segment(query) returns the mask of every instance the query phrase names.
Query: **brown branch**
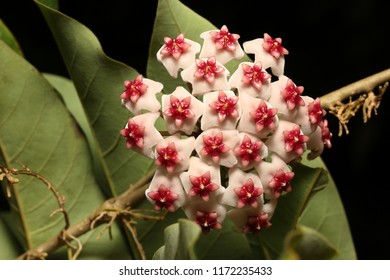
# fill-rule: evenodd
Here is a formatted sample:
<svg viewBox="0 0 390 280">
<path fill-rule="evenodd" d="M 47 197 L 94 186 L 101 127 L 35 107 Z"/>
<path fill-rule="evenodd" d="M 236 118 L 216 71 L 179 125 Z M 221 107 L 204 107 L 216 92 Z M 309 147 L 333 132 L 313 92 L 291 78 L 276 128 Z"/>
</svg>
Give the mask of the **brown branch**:
<svg viewBox="0 0 390 280">
<path fill-rule="evenodd" d="M 13 168 L 0 167 L 0 180 L 6 178 L 8 183 L 6 191 L 8 197 L 11 197 L 10 185 L 18 184 L 19 180 L 20 179 L 13 177 L 19 175 L 25 175 L 34 177 L 39 180 L 46 185 L 48 189 L 52 192 L 55 197 L 58 204 L 59 208 L 53 211 L 49 216 L 51 217 L 61 212 L 63 214 L 65 225 L 56 239 L 62 240 L 63 243 L 66 244 L 69 250 L 69 259 L 75 259 L 80 253 L 82 249 L 82 244 L 77 238 L 67 232 L 70 225 L 70 221 L 68 213 L 65 208 L 65 198 L 61 194 L 50 181 L 43 176 L 35 172 L 30 170 L 27 166 L 19 162 L 23 169 L 21 170 Z M 41 252 L 34 252 L 31 254 L 25 256 L 25 259 L 45 259 L 48 253 L 43 251 Z M 73 246 L 69 240 L 77 242 L 78 246 Z M 76 250 L 74 254 L 72 250 Z"/>
<path fill-rule="evenodd" d="M 154 169 L 134 184 L 130 186 L 128 190 L 116 197 L 110 198 L 108 199 L 92 213 L 79 223 L 72 225 L 70 225 L 66 232 L 68 236 L 76 239 L 86 233 L 103 224 L 108 224 L 99 235 L 100 236 L 112 223 L 117 217 L 123 217 L 123 215 L 129 215 L 130 211 L 129 210 L 131 206 L 143 199 L 145 195 L 144 193 L 150 180 L 154 173 Z M 18 259 L 31 259 L 41 255 L 51 253 L 66 244 L 63 239 L 56 236 L 36 247 L 27 251 L 18 257 Z"/>
<path fill-rule="evenodd" d="M 387 69 L 346 86 L 334 91 L 320 97 L 321 106 L 330 113 L 336 116 L 339 121 L 339 136 L 342 136 L 343 130 L 348 134 L 349 132 L 347 125 L 350 119 L 355 116 L 358 110 L 363 106 L 363 121 L 366 122 L 372 116 L 372 110 L 376 114 L 384 93 L 387 89 L 390 78 L 390 69 Z M 379 93 L 375 95 L 374 91 L 377 87 L 379 89 Z M 347 99 L 349 100 L 345 103 L 342 102 Z"/>
</svg>

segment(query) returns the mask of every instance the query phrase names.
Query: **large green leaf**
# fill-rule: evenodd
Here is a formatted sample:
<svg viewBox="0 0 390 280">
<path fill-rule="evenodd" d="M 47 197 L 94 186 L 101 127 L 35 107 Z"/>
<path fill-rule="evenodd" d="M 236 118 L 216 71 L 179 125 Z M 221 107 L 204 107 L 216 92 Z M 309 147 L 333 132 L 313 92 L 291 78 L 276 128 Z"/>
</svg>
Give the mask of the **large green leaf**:
<svg viewBox="0 0 390 280">
<path fill-rule="evenodd" d="M 181 260 L 188 259 L 196 259 L 194 250 L 194 246 L 201 233 L 201 229 L 198 225 L 193 222 L 186 219 L 179 219 L 178 222 L 167 227 L 164 231 L 164 237 L 165 245 L 158 249 L 152 259 L 167 260 L 172 260 L 177 259 Z"/>
<path fill-rule="evenodd" d="M 89 143 L 96 146 L 91 150 L 97 151 L 98 155 L 93 156 L 100 159 L 109 187 L 105 192 L 111 195 L 117 195 L 128 189 L 129 185 L 139 179 L 147 173 L 152 162 L 151 160 L 125 148 L 125 144 L 119 132 L 124 126 L 130 116 L 129 112 L 121 106 L 119 97 L 124 88 L 123 81 L 133 79 L 139 74 L 134 69 L 112 59 L 105 55 L 97 38 L 86 26 L 56 10 L 36 1 L 46 20 L 56 41 L 71 78 L 74 84 L 85 111 L 91 130 L 94 134 L 94 143 Z"/>
<path fill-rule="evenodd" d="M 78 126 L 67 110 L 59 95 L 36 69 L 2 42 L 0 42 L 0 94 L 2 105 L 0 112 L 0 147 L 2 164 L 11 167 L 20 167 L 14 162 L 18 161 L 26 165 L 32 170 L 48 178 L 66 199 L 66 206 L 72 223 L 80 222 L 89 213 L 95 210 L 105 199 L 104 195 L 94 179 L 88 148 L 86 141 Z M 44 184 L 35 178 L 20 175 L 20 183 L 12 187 L 11 211 L 1 211 L 1 217 L 24 250 L 33 248 L 53 237 L 58 235 L 64 225 L 63 217 L 59 214 L 49 217 L 51 213 L 58 208 L 56 200 Z M 81 258 L 106 258 L 111 251 L 104 253 L 97 248 L 107 246 L 108 236 L 104 236 L 103 240 L 96 241 L 96 233 L 92 232 L 83 236 L 82 240 L 85 246 Z M 123 245 L 125 241 L 116 225 L 113 227 L 114 241 L 109 243 L 115 255 L 113 258 L 129 258 L 129 253 Z"/>
<path fill-rule="evenodd" d="M 318 158 L 308 163 L 305 159 L 302 163 L 293 165 L 293 170 L 296 174 L 292 183 L 294 190 L 280 198 L 274 215 L 272 218 L 272 227 L 264 231 L 258 239 L 251 238 L 251 242 L 254 253 L 259 258 L 267 258 L 278 259 L 285 248 L 284 243 L 288 234 L 296 229 L 297 225 L 302 224 L 316 230 L 324 236 L 336 249 L 338 254 L 334 257 L 341 259 L 355 259 L 356 257 L 348 222 L 341 201 L 331 177 L 321 159 Z M 310 167 L 306 164 L 313 165 Z"/>
<path fill-rule="evenodd" d="M 335 257 L 337 259 L 356 259 L 357 257 L 355 249 L 346 214 L 336 186 L 332 177 L 329 174 L 329 181 L 326 188 L 323 189 L 310 199 L 303 212 L 299 220 L 300 224 L 308 226 L 316 230 L 324 235 L 337 249 L 338 253 Z M 326 168 L 324 162 L 319 158 L 312 161 L 304 161 L 304 164 L 309 166 Z"/>
<path fill-rule="evenodd" d="M 292 231 L 286 236 L 284 250 L 281 255 L 280 259 L 299 260 L 325 260 L 334 258 L 338 253 L 336 248 L 331 244 L 327 238 L 314 229 L 299 225 L 296 229 Z"/>
<path fill-rule="evenodd" d="M 1 247 L 0 254 L 0 260 L 16 259 L 15 258 L 22 253 L 22 249 L 9 231 L 6 224 L 5 223 L 0 216 L 0 249 Z"/>
<path fill-rule="evenodd" d="M 19 44 L 16 39 L 12 33 L 3 21 L 0 18 L 0 40 L 2 40 L 12 49 L 18 54 L 23 56 L 23 53 L 21 49 Z"/>
<path fill-rule="evenodd" d="M 164 37 L 174 38 L 182 33 L 188 38 L 202 45 L 204 41 L 200 38 L 200 34 L 206 31 L 211 30 L 219 29 L 209 21 L 192 10 L 177 0 L 159 0 L 157 10 L 149 52 L 149 57 L 147 67 L 147 76 L 152 79 L 158 80 L 164 84 L 164 92 L 170 93 L 179 85 L 186 87 L 186 86 L 179 76 L 176 80 L 170 76 L 162 64 L 157 61 L 156 55 L 161 46 L 164 44 Z M 232 74 L 240 62 L 245 61 L 249 61 L 249 57 L 247 55 L 239 61 L 232 61 L 225 65 Z"/>
</svg>

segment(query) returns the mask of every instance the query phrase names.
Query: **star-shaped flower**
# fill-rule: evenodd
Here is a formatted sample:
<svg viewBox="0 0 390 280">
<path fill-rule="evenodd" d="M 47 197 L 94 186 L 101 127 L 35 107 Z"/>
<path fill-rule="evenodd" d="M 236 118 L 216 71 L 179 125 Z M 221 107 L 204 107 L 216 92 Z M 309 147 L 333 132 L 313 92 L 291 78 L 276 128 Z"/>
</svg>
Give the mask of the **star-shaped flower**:
<svg viewBox="0 0 390 280">
<path fill-rule="evenodd" d="M 252 63 L 248 62 L 242 62 L 239 66 L 229 79 L 229 83 L 232 88 L 237 88 L 238 93 L 239 95 L 248 94 L 251 96 L 260 98 L 267 101 L 270 97 L 270 91 L 271 75 L 266 71 L 262 68 L 261 62 Z"/>
<path fill-rule="evenodd" d="M 156 55 L 158 61 L 162 63 L 168 72 L 172 77 L 177 78 L 178 73 L 180 69 L 184 69 L 190 66 L 193 62 L 197 53 L 199 53 L 200 49 L 200 44 L 194 41 L 188 39 L 184 37 L 184 34 L 180 34 L 175 38 L 164 37 L 164 44 L 159 50 Z"/>
<path fill-rule="evenodd" d="M 271 96 L 268 102 L 274 107 L 278 109 L 278 113 L 280 117 L 286 120 L 293 121 L 296 116 L 299 107 L 306 105 L 301 96 L 304 89 L 302 86 L 296 86 L 292 80 L 285 75 L 279 77 L 277 81 L 271 83 Z"/>
<path fill-rule="evenodd" d="M 245 133 L 239 133 L 240 140 L 234 150 L 234 152 L 238 160 L 238 166 L 243 170 L 248 170 L 254 167 L 254 165 L 258 163 L 266 157 L 268 156 L 268 149 L 266 145 L 258 138 L 249 134 Z"/>
<path fill-rule="evenodd" d="M 261 99 L 257 98 L 247 95 L 241 95 L 240 100 L 243 111 L 239 122 L 237 128 L 239 131 L 251 133 L 261 138 L 267 137 L 270 134 L 275 130 L 278 124 L 279 120 L 277 113 L 277 109 L 267 102 Z"/>
<path fill-rule="evenodd" d="M 201 58 L 206 57 L 210 57 L 214 56 L 220 63 L 224 65 L 228 62 L 233 59 L 240 59 L 244 56 L 244 52 L 241 47 L 238 40 L 241 37 L 237 34 L 230 33 L 226 25 L 223 25 L 220 30 L 214 30 L 208 31 L 201 33 L 200 37 L 204 40 L 203 46 L 201 52 L 199 56 Z"/>
<path fill-rule="evenodd" d="M 237 160 L 234 154 L 233 150 L 237 143 L 239 139 L 237 130 L 221 130 L 216 128 L 212 128 L 201 133 L 197 138 L 195 144 L 195 149 L 198 154 L 202 160 L 209 164 L 217 164 L 228 167 L 231 167 L 237 163 Z"/>
<path fill-rule="evenodd" d="M 161 106 L 159 101 L 157 100 L 156 95 L 157 93 L 161 92 L 163 88 L 163 84 L 149 79 L 143 78 L 143 75 L 138 75 L 135 80 L 132 81 L 128 80 L 124 81 L 125 90 L 120 96 L 122 104 L 131 112 L 135 115 L 140 114 L 142 110 L 146 110 L 152 112 L 158 112 Z"/>
<path fill-rule="evenodd" d="M 222 129 L 235 129 L 241 114 L 241 106 L 239 101 L 239 97 L 236 96 L 233 91 L 215 91 L 213 92 L 207 93 L 203 96 L 204 108 L 203 116 L 201 120 L 201 128 L 203 131 L 209 128 L 214 127 L 218 127 Z"/>
<path fill-rule="evenodd" d="M 260 61 L 265 69 L 271 67 L 271 70 L 274 75 L 277 76 L 283 75 L 284 71 L 285 61 L 284 56 L 288 54 L 288 52 L 282 45 L 282 39 L 278 38 L 274 39 L 266 33 L 264 33 L 264 38 L 256 39 L 249 41 L 243 43 L 243 47 L 246 53 L 255 55 L 255 62 Z"/>
<path fill-rule="evenodd" d="M 164 139 L 157 144 L 155 148 L 155 164 L 169 173 L 179 172 L 187 169 L 189 164 L 189 158 L 194 148 L 195 142 L 195 137 L 190 137 L 181 139 L 179 134 L 175 134 Z"/>
<path fill-rule="evenodd" d="M 223 220 L 225 219 L 226 213 L 226 207 L 218 202 L 217 200 L 213 199 L 206 202 L 201 199 L 189 199 L 183 207 L 184 212 L 189 219 L 196 222 L 202 229 L 202 233 L 209 233 L 212 228 L 216 230 L 221 229 Z"/>
<path fill-rule="evenodd" d="M 303 134 L 310 136 L 317 128 L 319 126 L 323 125 L 323 119 L 326 114 L 325 110 L 321 108 L 320 102 L 319 98 L 314 99 L 309 96 L 301 96 L 305 104 L 304 106 L 299 106 L 296 115 L 292 121 L 297 124 L 299 124 Z"/>
<path fill-rule="evenodd" d="M 182 131 L 188 135 L 192 133 L 197 121 L 203 113 L 203 103 L 189 93 L 184 87 L 179 86 L 169 95 L 162 95 L 162 110 L 164 119 L 166 123 L 169 134 L 172 134 L 178 131 Z"/>
<path fill-rule="evenodd" d="M 148 157 L 153 158 L 154 156 L 152 149 L 155 145 L 163 139 L 161 135 L 154 125 L 156 121 L 159 117 L 159 113 L 143 113 L 145 114 L 138 115 L 132 118 L 130 118 L 126 124 L 125 128 L 120 131 L 120 133 L 126 140 L 126 146 L 128 149 L 132 149 L 143 154 Z"/>
<path fill-rule="evenodd" d="M 265 192 L 265 197 L 271 200 L 274 199 L 278 199 L 282 193 L 286 192 L 290 192 L 292 189 L 291 181 L 295 174 L 281 157 L 274 153 L 270 157 L 271 161 L 262 161 L 257 165 L 255 167 L 260 178 Z"/>
<path fill-rule="evenodd" d="M 262 194 L 263 194 L 263 188 L 260 179 L 257 174 L 243 172 L 238 167 L 234 167 L 229 170 L 229 184 L 224 193 L 221 199 L 221 203 L 232 206 L 233 207 L 242 208 L 246 206 L 256 208 L 264 202 Z"/>
<path fill-rule="evenodd" d="M 205 201 L 209 201 L 210 197 L 214 198 L 222 192 L 221 186 L 220 170 L 219 166 L 215 165 L 209 165 L 204 162 L 197 157 L 192 156 L 189 161 L 189 167 L 188 171 L 180 174 L 180 178 L 184 188 L 187 193 L 189 197 L 199 197 Z"/>
<path fill-rule="evenodd" d="M 265 141 L 266 146 L 267 144 L 268 149 L 276 153 L 287 163 L 300 157 L 306 149 L 306 143 L 309 138 L 306 134 L 305 136 L 300 129 L 299 125 L 285 120 L 280 120 L 277 128 L 273 134 Z"/>
<path fill-rule="evenodd" d="M 159 211 L 165 208 L 169 211 L 173 212 L 184 205 L 186 198 L 185 194 L 178 176 L 171 175 L 167 175 L 162 172 L 157 170 L 148 188 L 145 192 L 146 197 L 150 202 L 154 204 L 156 210 Z"/>
<path fill-rule="evenodd" d="M 328 122 L 325 118 L 322 123 L 322 127 L 318 125 L 315 131 L 315 132 L 311 134 L 309 139 L 307 143 L 307 149 L 311 151 L 310 152 L 307 156 L 308 160 L 312 160 L 319 156 L 323 153 L 324 147 L 331 148 L 332 144 L 331 143 L 332 134 L 329 129 L 328 126 Z"/>
<path fill-rule="evenodd" d="M 240 232 L 258 234 L 263 230 L 268 228 L 272 225 L 270 221 L 273 213 L 273 209 L 274 209 L 276 205 L 272 205 L 272 207 L 269 207 L 271 203 L 267 203 L 256 208 L 248 207 L 250 208 L 243 208 L 241 209 L 237 208 L 233 209 L 227 213 L 227 217 L 234 223 L 236 227 Z"/>
<path fill-rule="evenodd" d="M 207 92 L 218 90 L 230 90 L 230 86 L 228 83 L 227 76 L 229 75 L 229 71 L 220 63 L 216 61 L 215 57 L 208 57 L 206 58 L 197 59 L 192 65 L 185 69 L 181 72 L 181 76 L 184 82 L 189 82 L 192 86 L 192 94 L 195 96 L 203 95 Z"/>
</svg>

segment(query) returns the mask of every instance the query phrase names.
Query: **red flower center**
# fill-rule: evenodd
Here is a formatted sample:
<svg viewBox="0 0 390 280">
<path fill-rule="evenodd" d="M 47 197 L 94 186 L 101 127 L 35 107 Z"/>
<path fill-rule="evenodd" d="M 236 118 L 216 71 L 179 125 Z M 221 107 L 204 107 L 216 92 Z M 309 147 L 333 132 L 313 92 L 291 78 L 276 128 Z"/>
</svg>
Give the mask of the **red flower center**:
<svg viewBox="0 0 390 280">
<path fill-rule="evenodd" d="M 161 184 L 158 189 L 157 191 L 152 191 L 147 194 L 152 200 L 154 200 L 155 205 L 155 209 L 159 211 L 165 207 L 168 211 L 172 212 L 175 211 L 174 200 L 175 202 L 178 198 L 178 194 L 172 192 L 166 187 L 162 184 Z"/>
<path fill-rule="evenodd" d="M 309 137 L 301 133 L 301 131 L 299 125 L 295 125 L 293 129 L 289 131 L 284 131 L 283 134 L 285 143 L 284 147 L 286 152 L 289 152 L 294 151 L 297 155 L 302 155 L 305 149 L 305 144 L 309 139 Z"/>
<path fill-rule="evenodd" d="M 215 77 L 222 73 L 225 69 L 222 67 L 217 65 L 216 62 L 215 57 L 211 57 L 207 59 L 207 61 L 201 59 L 197 59 L 196 61 L 197 69 L 194 75 L 194 77 L 198 78 L 202 78 L 204 79 L 211 84 L 214 83 Z"/>
<path fill-rule="evenodd" d="M 165 47 L 160 51 L 161 54 L 165 56 L 171 56 L 175 59 L 179 59 L 183 53 L 185 53 L 191 45 L 189 43 L 185 42 L 184 34 L 180 34 L 174 39 L 167 37 L 164 38 Z"/>
<path fill-rule="evenodd" d="M 280 56 L 288 54 L 288 51 L 282 46 L 282 42 L 281 38 L 278 38 L 274 39 L 267 34 L 264 34 L 264 41 L 262 45 L 265 51 L 269 52 L 274 58 L 279 59 Z"/>
<path fill-rule="evenodd" d="M 281 169 L 277 170 L 274 175 L 272 180 L 268 183 L 268 186 L 274 190 L 275 198 L 279 198 L 282 193 L 285 192 L 289 192 L 292 190 L 291 181 L 295 175 L 295 173 L 293 172 L 285 172 Z"/>
<path fill-rule="evenodd" d="M 308 105 L 308 108 L 309 120 L 311 124 L 317 124 L 321 126 L 323 123 L 323 119 L 326 114 L 326 111 L 321 107 L 319 98 L 316 98 L 313 102 Z"/>
<path fill-rule="evenodd" d="M 173 118 L 177 127 L 181 127 L 185 119 L 190 118 L 192 118 L 196 115 L 191 111 L 190 107 L 191 103 L 191 96 L 185 97 L 184 99 L 180 100 L 176 97 L 172 95 L 170 97 L 170 101 L 171 107 L 165 110 L 163 113 L 166 116 Z"/>
<path fill-rule="evenodd" d="M 286 102 L 289 110 L 294 110 L 297 105 L 302 106 L 306 105 L 305 104 L 305 103 L 301 96 L 302 92 L 303 92 L 304 88 L 303 86 L 296 86 L 291 79 L 288 79 L 285 89 L 281 91 L 281 94 L 283 98 Z"/>
<path fill-rule="evenodd" d="M 201 226 L 203 233 L 207 233 L 212 229 L 219 229 L 222 227 L 220 223 L 218 222 L 217 217 L 217 213 L 215 212 L 211 212 L 197 211 L 196 216 L 195 222 Z"/>
<path fill-rule="evenodd" d="M 328 127 L 328 121 L 326 120 L 324 120 L 321 129 L 322 140 L 324 145 L 328 148 L 331 148 L 332 146 L 331 142 L 332 134 L 330 131 L 330 129 Z"/>
<path fill-rule="evenodd" d="M 231 34 L 226 26 L 225 25 L 219 30 L 221 31 L 211 31 L 210 34 L 216 44 L 216 48 L 220 50 L 222 49 L 226 49 L 230 51 L 234 51 L 236 47 L 235 44 L 240 37 L 239 35 L 235 34 Z"/>
<path fill-rule="evenodd" d="M 260 230 L 264 228 L 268 228 L 272 225 L 269 220 L 269 215 L 265 213 L 262 213 L 261 215 L 248 217 L 247 223 L 244 229 L 244 232 L 249 233 L 249 232 L 254 233 L 259 233 Z"/>
<path fill-rule="evenodd" d="M 241 143 L 238 147 L 236 147 L 234 151 L 235 155 L 241 158 L 241 162 L 244 167 L 248 166 L 250 162 L 260 162 L 261 160 L 261 156 L 259 153 L 262 147 L 263 147 L 263 143 L 259 141 L 251 141 L 248 135 L 245 135 Z"/>
<path fill-rule="evenodd" d="M 245 184 L 240 187 L 235 188 L 234 191 L 236 194 L 238 198 L 237 207 L 240 208 L 244 207 L 245 205 L 249 205 L 255 209 L 258 205 L 257 198 L 263 193 L 263 189 L 258 187 L 255 187 L 252 179 L 248 179 Z"/>
<path fill-rule="evenodd" d="M 125 90 L 121 95 L 120 97 L 125 100 L 129 100 L 134 103 L 136 103 L 141 96 L 145 93 L 148 87 L 147 85 L 143 83 L 143 77 L 142 75 L 138 75 L 136 79 L 133 81 L 125 80 L 124 82 Z"/>
<path fill-rule="evenodd" d="M 243 83 L 252 85 L 253 86 L 258 90 L 260 90 L 263 84 L 272 76 L 262 69 L 262 66 L 260 62 L 256 62 L 253 66 L 253 67 L 247 64 L 242 64 L 242 68 L 244 72 L 244 74 L 241 80 Z"/>
<path fill-rule="evenodd" d="M 136 146 L 140 148 L 143 148 L 144 144 L 144 137 L 145 127 L 141 126 L 134 122 L 134 120 L 130 119 L 128 121 L 127 127 L 121 130 L 120 133 L 122 136 L 126 138 L 126 144 L 128 149 L 130 149 L 134 146 Z"/>
<path fill-rule="evenodd" d="M 219 91 L 217 100 L 209 104 L 209 107 L 215 111 L 218 115 L 218 118 L 219 122 L 222 122 L 228 117 L 238 118 L 239 115 L 237 109 L 236 110 L 236 105 L 238 101 L 238 97 L 235 96 L 233 97 L 228 98 L 225 92 L 223 91 Z"/>
<path fill-rule="evenodd" d="M 200 152 L 201 155 L 206 156 L 211 156 L 212 159 L 214 163 L 218 163 L 222 154 L 230 150 L 228 146 L 224 144 L 223 139 L 223 133 L 219 131 L 214 137 L 206 135 L 203 135 L 202 139 L 203 139 L 204 146 Z"/>
<path fill-rule="evenodd" d="M 273 129 L 274 128 L 276 124 L 275 123 L 274 118 L 277 112 L 277 108 L 269 108 L 264 100 L 260 100 L 258 107 L 255 111 L 250 112 L 253 121 L 256 125 L 256 130 L 259 132 L 263 130 L 265 128 Z"/>
<path fill-rule="evenodd" d="M 192 185 L 192 187 L 188 194 L 191 196 L 195 196 L 199 195 L 204 201 L 208 201 L 209 199 L 210 193 L 214 192 L 215 191 L 220 187 L 212 182 L 211 183 L 211 179 L 210 172 L 208 171 L 203 174 L 203 175 L 198 177 L 190 175 L 189 178 Z"/>
<path fill-rule="evenodd" d="M 178 155 L 174 142 L 170 142 L 167 147 L 164 147 L 160 145 L 156 145 L 156 151 L 158 155 L 155 161 L 155 164 L 159 166 L 164 166 L 166 170 L 171 174 L 174 170 L 175 166 L 182 161 L 181 157 Z"/>
</svg>

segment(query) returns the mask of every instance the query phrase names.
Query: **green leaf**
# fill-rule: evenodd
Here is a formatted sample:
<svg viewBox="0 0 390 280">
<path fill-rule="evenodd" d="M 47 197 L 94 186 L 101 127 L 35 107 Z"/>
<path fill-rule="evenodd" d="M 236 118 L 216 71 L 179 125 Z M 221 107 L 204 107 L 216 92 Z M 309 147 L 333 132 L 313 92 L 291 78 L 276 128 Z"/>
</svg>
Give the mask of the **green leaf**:
<svg viewBox="0 0 390 280">
<path fill-rule="evenodd" d="M 0 42 L 0 96 L 3 106 L 0 112 L 0 148 L 3 165 L 16 168 L 21 168 L 14 162 L 19 161 L 34 171 L 47 178 L 66 199 L 65 206 L 69 213 L 71 223 L 77 223 L 84 219 L 87 214 L 91 213 L 106 200 L 94 177 L 88 147 L 84 137 L 76 123 L 67 110 L 59 95 L 55 90 L 42 76 L 36 69 L 2 42 Z M 9 201 L 11 210 L 1 212 L 1 218 L 18 241 L 23 250 L 34 248 L 49 239 L 58 235 L 64 226 L 64 222 L 61 213 L 49 217 L 58 207 L 57 202 L 53 195 L 42 182 L 32 177 L 19 175 L 20 183 L 12 187 L 12 197 Z M 108 236 L 96 241 L 96 233 L 90 232 L 81 239 L 84 243 L 85 248 L 82 252 L 81 258 L 106 258 L 111 251 L 96 256 L 95 248 L 107 246 Z M 115 254 L 114 258 L 129 258 L 129 251 L 122 245 L 126 242 L 115 224 L 113 229 L 114 241 L 110 243 L 111 249 Z"/>
<path fill-rule="evenodd" d="M 320 233 L 310 228 L 303 226 L 298 226 L 295 230 L 291 231 L 286 237 L 284 250 L 282 254 L 281 259 L 299 260 L 325 260 L 332 259 L 338 253 L 336 248 L 329 242 L 329 240 Z"/>
<path fill-rule="evenodd" d="M 311 168 L 301 164 L 296 164 L 292 166 L 295 173 L 292 183 L 293 188 L 291 192 L 281 196 L 279 199 L 275 212 L 271 220 L 272 225 L 269 229 L 262 231 L 260 238 L 254 242 L 253 237 L 251 241 L 255 255 L 259 258 L 268 258 L 277 259 L 280 255 L 283 249 L 284 240 L 287 234 L 296 227 L 300 216 L 303 210 L 313 193 L 318 187 L 317 183 L 323 184 L 323 180 L 324 170 L 321 168 Z"/>
<path fill-rule="evenodd" d="M 213 230 L 206 234 L 201 234 L 200 227 L 193 222 L 186 219 L 180 218 L 178 223 L 167 226 L 164 231 L 165 240 L 164 245 L 157 250 L 153 256 L 153 259 L 191 259 L 214 260 L 229 259 L 233 260 L 238 259 L 253 259 L 253 255 L 248 241 L 245 235 L 232 230 L 234 225 L 228 220 L 224 220 L 222 230 Z"/>
<path fill-rule="evenodd" d="M 23 56 L 23 53 L 21 49 L 19 44 L 16 39 L 12 33 L 2 20 L 0 18 L 0 40 L 2 40 L 12 49 L 17 53 L 22 56 Z"/>
<path fill-rule="evenodd" d="M 196 254 L 199 259 L 212 260 L 231 259 L 229 260 L 244 259 L 253 259 L 254 256 L 251 250 L 250 244 L 247 238 L 248 236 L 242 233 L 235 231 L 233 227 L 233 223 L 229 220 L 225 219 L 221 230 L 212 230 L 207 234 L 203 234 L 200 238 L 196 245 Z"/>
<path fill-rule="evenodd" d="M 16 259 L 22 252 L 22 250 L 17 242 L 9 231 L 4 221 L 3 221 L 0 216 L 0 249 L 1 247 L 0 254 L 0 260 L 7 260 Z"/>
<path fill-rule="evenodd" d="M 200 38 L 200 34 L 206 31 L 219 29 L 209 21 L 186 6 L 177 0 L 159 0 L 154 25 L 149 52 L 149 57 L 147 67 L 147 76 L 152 79 L 159 81 L 164 84 L 164 92 L 169 93 L 174 91 L 177 86 L 188 87 L 179 76 L 176 80 L 170 76 L 162 64 L 157 61 L 156 55 L 161 46 L 164 44 L 164 37 L 176 38 L 181 33 L 183 33 L 185 37 L 194 41 L 202 45 L 204 41 Z M 231 61 L 226 65 L 231 75 L 241 61 L 250 61 L 249 57 L 247 56 L 238 61 Z"/>
<path fill-rule="evenodd" d="M 121 106 L 119 97 L 124 88 L 123 81 L 133 79 L 139 74 L 135 70 L 120 62 L 114 60 L 105 55 L 97 38 L 86 26 L 56 10 L 52 9 L 38 1 L 35 1 L 41 10 L 49 26 L 56 41 L 70 76 L 76 88 L 94 136 L 95 147 L 91 150 L 97 151 L 93 158 L 100 158 L 109 187 L 105 192 L 109 195 L 117 195 L 128 189 L 129 185 L 141 178 L 149 171 L 152 161 L 144 156 L 126 149 L 124 141 L 119 132 L 125 125 L 131 114 Z"/>
<path fill-rule="evenodd" d="M 337 248 L 338 254 L 335 258 L 340 259 L 353 260 L 357 258 L 355 249 L 346 214 L 336 186 L 332 177 L 329 174 L 329 181 L 327 187 L 319 192 L 310 199 L 300 218 L 299 223 L 310 227 L 316 230 L 326 237 Z M 318 158 L 312 161 L 304 161 L 304 164 L 314 167 L 322 166 L 324 169 L 326 166 L 320 158 Z"/>
<path fill-rule="evenodd" d="M 283 195 L 279 200 L 275 213 L 271 219 L 272 227 L 262 232 L 260 238 L 250 238 L 253 252 L 257 258 L 265 258 L 278 259 L 283 251 L 283 245 L 288 234 L 301 224 L 316 230 L 329 240 L 334 245 L 337 250 L 338 254 L 335 258 L 348 259 L 355 259 L 356 257 L 347 219 L 333 181 L 324 164 L 319 157 L 313 161 L 304 160 L 300 163 L 292 165 L 295 176 L 292 183 L 293 189 L 290 193 Z"/>
<path fill-rule="evenodd" d="M 172 260 L 176 259 L 180 260 L 191 259 L 196 259 L 196 256 L 194 252 L 194 246 L 201 233 L 200 227 L 195 223 L 186 219 L 179 219 L 178 222 L 167 227 L 164 231 L 164 235 L 165 245 L 159 249 L 153 257 L 153 259 L 166 260 Z"/>
<path fill-rule="evenodd" d="M 109 183 L 105 175 L 105 171 L 101 157 L 99 157 L 99 151 L 96 142 L 95 136 L 92 130 L 87 118 L 82 104 L 79 98 L 75 87 L 73 83 L 70 79 L 60 76 L 48 73 L 43 73 L 43 75 L 50 83 L 60 94 L 63 99 L 66 106 L 69 111 L 73 116 L 77 122 L 87 139 L 89 146 L 91 152 L 94 170 L 95 177 L 100 186 L 109 189 Z"/>
</svg>

